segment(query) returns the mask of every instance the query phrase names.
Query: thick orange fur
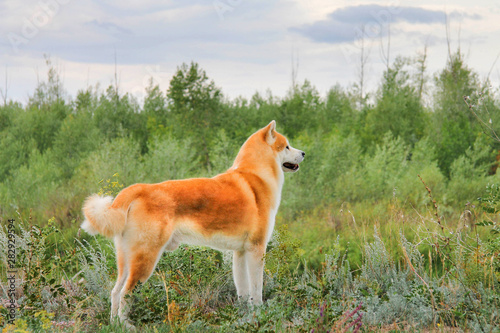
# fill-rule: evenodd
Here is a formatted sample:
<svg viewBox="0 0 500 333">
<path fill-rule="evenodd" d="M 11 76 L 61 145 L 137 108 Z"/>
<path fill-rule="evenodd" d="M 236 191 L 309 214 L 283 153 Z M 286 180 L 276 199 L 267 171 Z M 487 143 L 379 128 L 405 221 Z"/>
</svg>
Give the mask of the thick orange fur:
<svg viewBox="0 0 500 333">
<path fill-rule="evenodd" d="M 296 171 L 305 154 L 289 146 L 287 139 L 275 131 L 275 121 L 253 134 L 242 146 L 232 167 L 225 172 L 214 177 L 167 181 L 156 184 L 136 184 L 123 189 L 111 203 L 111 197 L 90 196 L 84 204 L 83 211 L 86 219 L 81 226 L 90 233 L 99 233 L 114 239 L 117 252 L 118 272 L 118 281 L 112 293 L 112 317 L 118 313 L 121 320 L 126 320 L 126 311 L 123 296 L 132 289 L 138 281 L 147 281 L 164 249 L 173 250 L 181 243 L 205 245 L 224 250 L 234 250 L 234 277 L 239 297 L 249 297 L 253 303 L 260 303 L 262 296 L 262 284 L 263 256 L 274 226 L 274 221 L 280 200 L 285 171 Z M 283 166 L 284 162 L 297 166 L 292 170 Z"/>
</svg>

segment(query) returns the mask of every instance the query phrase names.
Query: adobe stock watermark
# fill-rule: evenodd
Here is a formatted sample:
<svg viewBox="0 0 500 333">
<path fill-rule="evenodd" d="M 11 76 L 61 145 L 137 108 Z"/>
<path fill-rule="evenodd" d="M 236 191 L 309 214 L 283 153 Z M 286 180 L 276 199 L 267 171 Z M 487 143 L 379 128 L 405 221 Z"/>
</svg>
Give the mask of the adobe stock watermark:
<svg viewBox="0 0 500 333">
<path fill-rule="evenodd" d="M 369 21 L 362 26 L 356 27 L 354 30 L 355 39 L 350 45 L 341 44 L 340 47 L 345 59 L 349 63 L 354 62 L 359 52 L 363 46 L 363 39 L 366 38 L 372 39 L 377 37 L 382 36 L 384 28 L 390 25 L 393 20 L 393 17 L 399 15 L 403 9 L 399 3 L 389 5 L 383 9 L 370 11 L 370 15 L 373 19 Z"/>
<path fill-rule="evenodd" d="M 7 229 L 8 239 L 6 252 L 7 262 L 7 290 L 8 304 L 6 307 L 8 311 L 7 317 L 7 321 L 9 324 L 13 324 L 16 318 L 17 314 L 16 285 L 17 266 L 16 259 L 16 237 L 15 232 L 14 219 L 9 219 L 8 222 Z"/>
<path fill-rule="evenodd" d="M 17 53 L 20 51 L 20 47 L 27 44 L 39 34 L 40 30 L 49 24 L 60 11 L 62 6 L 66 5 L 73 0 L 39 0 L 36 9 L 31 17 L 25 17 L 21 20 L 22 24 L 18 32 L 10 32 L 7 34 L 7 38 L 13 50 Z"/>
<path fill-rule="evenodd" d="M 213 6 L 218 16 L 221 21 L 225 20 L 225 15 L 227 12 L 231 12 L 243 2 L 243 0 L 216 0 L 213 2 Z"/>
<path fill-rule="evenodd" d="M 169 76 L 169 73 L 161 70 L 160 65 L 150 66 L 149 65 L 144 67 L 146 74 L 143 78 L 141 84 L 134 86 L 131 90 L 131 94 L 136 97 L 139 101 L 143 101 L 146 97 L 146 90 L 150 85 L 151 80 L 153 85 L 157 85 L 161 86 L 166 80 Z"/>
</svg>

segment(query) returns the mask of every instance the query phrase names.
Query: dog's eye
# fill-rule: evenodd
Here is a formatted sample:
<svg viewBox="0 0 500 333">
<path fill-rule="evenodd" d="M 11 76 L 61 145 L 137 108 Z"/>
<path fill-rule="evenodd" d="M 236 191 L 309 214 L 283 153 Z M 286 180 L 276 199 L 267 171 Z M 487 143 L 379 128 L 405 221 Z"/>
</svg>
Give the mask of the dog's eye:
<svg viewBox="0 0 500 333">
<path fill-rule="evenodd" d="M 289 149 L 289 146 L 286 146 L 286 149 Z"/>
</svg>

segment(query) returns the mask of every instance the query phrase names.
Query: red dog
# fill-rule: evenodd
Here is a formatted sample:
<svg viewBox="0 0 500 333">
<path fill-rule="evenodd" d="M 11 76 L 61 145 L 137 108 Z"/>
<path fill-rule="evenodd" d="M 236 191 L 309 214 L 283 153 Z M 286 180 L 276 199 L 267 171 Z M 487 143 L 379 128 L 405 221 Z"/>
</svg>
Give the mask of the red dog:
<svg viewBox="0 0 500 333">
<path fill-rule="evenodd" d="M 248 297 L 252 304 L 262 304 L 263 258 L 274 227 L 276 214 L 279 207 L 285 172 L 296 172 L 306 153 L 291 147 L 284 136 L 276 132 L 274 120 L 269 125 L 250 136 L 241 148 L 232 167 L 225 172 L 214 177 L 167 181 L 156 184 L 136 184 L 123 189 L 114 200 L 109 196 L 91 195 L 84 204 L 83 209 L 86 218 L 81 227 L 91 234 L 99 233 L 114 240 L 118 267 L 118 278 L 111 294 L 112 304 L 111 317 L 118 315 L 121 321 L 127 321 L 125 294 L 132 290 L 138 281 L 145 282 L 151 275 L 163 251 L 173 251 L 182 243 L 207 246 L 223 250 L 233 250 L 233 273 L 238 297 Z"/>
</svg>

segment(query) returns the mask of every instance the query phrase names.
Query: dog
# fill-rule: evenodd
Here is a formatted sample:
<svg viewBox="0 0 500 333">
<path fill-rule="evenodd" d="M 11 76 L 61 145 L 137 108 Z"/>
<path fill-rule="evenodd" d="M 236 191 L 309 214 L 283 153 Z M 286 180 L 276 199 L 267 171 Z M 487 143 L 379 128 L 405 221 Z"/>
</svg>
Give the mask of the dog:
<svg viewBox="0 0 500 333">
<path fill-rule="evenodd" d="M 146 282 L 152 273 L 163 251 L 174 251 L 181 243 L 206 246 L 221 250 L 233 250 L 233 276 L 238 298 L 247 298 L 251 304 L 257 305 L 262 303 L 264 256 L 274 228 L 275 219 L 280 202 L 285 172 L 296 172 L 305 155 L 303 151 L 291 147 L 287 139 L 276 131 L 276 124 L 274 120 L 248 138 L 239 151 L 233 165 L 227 171 L 212 178 L 197 178 L 182 180 L 171 180 L 155 184 L 136 184 L 123 189 L 116 197 L 95 195 L 88 197 L 83 206 L 84 221 L 81 227 L 91 235 L 100 234 L 113 239 L 116 251 L 118 274 L 117 281 L 111 293 L 111 318 L 127 323 L 128 306 L 125 297 L 139 281 Z"/>
</svg>

